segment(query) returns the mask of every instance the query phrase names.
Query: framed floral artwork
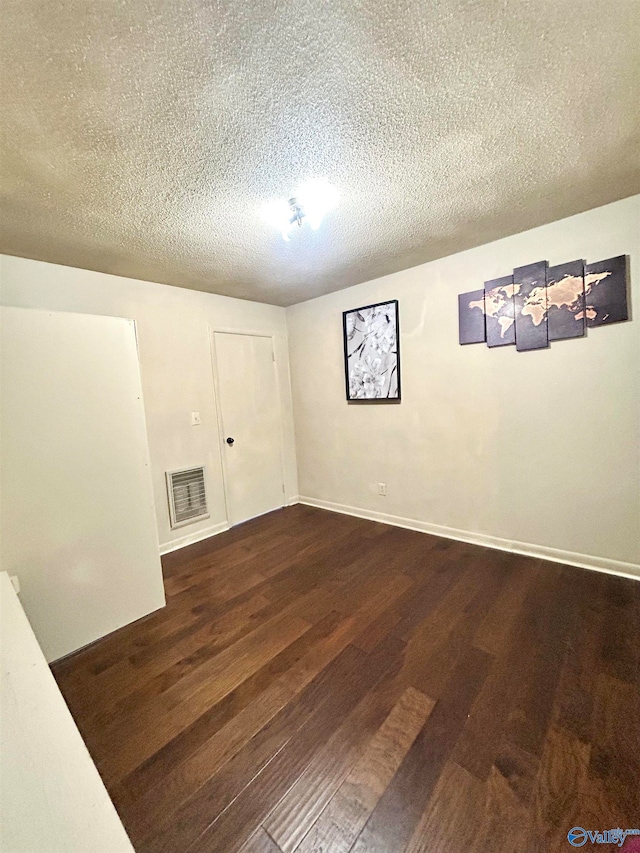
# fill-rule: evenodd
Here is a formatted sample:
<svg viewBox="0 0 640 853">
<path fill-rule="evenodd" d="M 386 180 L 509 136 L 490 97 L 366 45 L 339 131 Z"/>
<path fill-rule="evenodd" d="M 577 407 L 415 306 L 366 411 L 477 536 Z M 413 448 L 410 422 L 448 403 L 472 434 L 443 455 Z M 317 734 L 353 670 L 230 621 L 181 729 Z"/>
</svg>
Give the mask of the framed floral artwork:
<svg viewBox="0 0 640 853">
<path fill-rule="evenodd" d="M 346 395 L 348 401 L 358 402 L 367 401 L 399 401 L 401 397 L 398 300 L 392 300 L 343 312 L 343 325 Z"/>
</svg>

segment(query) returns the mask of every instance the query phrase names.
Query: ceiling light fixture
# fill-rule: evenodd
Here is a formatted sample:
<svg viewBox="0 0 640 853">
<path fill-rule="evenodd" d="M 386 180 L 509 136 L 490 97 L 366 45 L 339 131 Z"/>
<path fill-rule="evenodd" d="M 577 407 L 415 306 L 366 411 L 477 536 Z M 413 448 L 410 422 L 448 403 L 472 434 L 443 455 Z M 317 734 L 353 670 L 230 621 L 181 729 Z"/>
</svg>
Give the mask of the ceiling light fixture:
<svg viewBox="0 0 640 853">
<path fill-rule="evenodd" d="M 306 221 L 313 230 L 318 230 L 325 215 L 336 207 L 339 197 L 337 190 L 323 180 L 313 179 L 299 186 L 288 201 L 283 199 L 270 201 L 264 206 L 263 215 L 265 219 L 280 230 L 284 239 L 288 241 L 290 237 L 290 233 L 296 226 L 301 227 Z"/>
</svg>

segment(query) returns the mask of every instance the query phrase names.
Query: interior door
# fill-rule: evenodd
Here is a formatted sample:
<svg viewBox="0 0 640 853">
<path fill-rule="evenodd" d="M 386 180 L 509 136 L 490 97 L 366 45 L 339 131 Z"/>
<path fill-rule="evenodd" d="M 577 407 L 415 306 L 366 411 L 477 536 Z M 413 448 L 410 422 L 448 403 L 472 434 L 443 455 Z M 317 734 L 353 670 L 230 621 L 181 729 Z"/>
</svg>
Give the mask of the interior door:
<svg viewBox="0 0 640 853">
<path fill-rule="evenodd" d="M 284 502 L 281 414 L 275 370 L 272 338 L 264 336 L 214 332 L 214 351 L 220 420 L 222 428 L 223 460 L 228 519 L 231 524 L 236 524 L 282 506 Z"/>
</svg>

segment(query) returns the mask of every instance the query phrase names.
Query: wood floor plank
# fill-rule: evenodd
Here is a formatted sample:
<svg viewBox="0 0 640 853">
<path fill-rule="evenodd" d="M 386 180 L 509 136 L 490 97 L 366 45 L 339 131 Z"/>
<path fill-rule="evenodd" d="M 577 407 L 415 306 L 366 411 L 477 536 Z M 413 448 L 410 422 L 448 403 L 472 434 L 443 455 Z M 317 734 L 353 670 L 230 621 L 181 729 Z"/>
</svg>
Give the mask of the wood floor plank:
<svg viewBox="0 0 640 853">
<path fill-rule="evenodd" d="M 520 619 L 513 617 L 502 627 L 500 643 L 487 643 L 495 652 L 486 681 L 473 704 L 467 721 L 452 754 L 452 759 L 482 781 L 486 781 L 506 736 L 510 716 L 515 714 L 516 702 L 527 686 L 527 680 L 531 678 L 535 661 L 531 658 L 531 649 L 536 647 L 534 640 L 538 614 L 548 609 L 554 588 L 546 575 L 541 577 L 534 570 L 520 608 L 517 608 L 519 597 L 525 592 L 518 583 L 518 597 L 511 601 L 516 607 L 515 617 L 522 611 L 526 617 Z M 492 636 L 497 637 L 497 628 L 491 628 Z M 497 606 L 502 609 L 500 599 Z"/>
<path fill-rule="evenodd" d="M 457 662 L 471 645 L 476 628 L 487 612 L 507 579 L 507 572 L 501 560 L 495 566 L 490 556 L 475 562 L 469 574 L 462 574 L 459 595 L 453 590 L 416 631 L 407 649 L 407 665 L 412 668 L 412 684 L 428 695 L 439 698 Z"/>
<path fill-rule="evenodd" d="M 125 796 L 136 798 L 146 795 L 154 803 L 140 804 L 147 817 L 153 819 L 153 810 L 165 811 L 162 799 L 154 790 L 156 785 L 162 785 L 165 791 L 170 792 L 174 803 L 179 796 L 176 786 L 177 779 L 187 768 L 186 762 L 194 755 L 193 761 L 188 767 L 188 787 L 194 784 L 198 766 L 202 767 L 207 778 L 252 735 L 268 722 L 271 716 L 295 695 L 295 687 L 303 687 L 302 680 L 294 684 L 292 678 L 298 664 L 313 654 L 316 660 L 322 643 L 335 634 L 342 620 L 338 614 L 330 613 L 219 702 L 212 706 L 168 743 L 122 780 Z M 326 662 L 324 657 L 321 665 L 306 671 L 315 675 L 322 671 Z M 251 723 L 249 715 L 258 722 Z M 188 797 L 186 793 L 179 802 Z"/>
<path fill-rule="evenodd" d="M 108 694 L 90 719 L 92 725 L 101 728 L 113 721 L 117 715 L 135 714 L 137 708 L 166 690 L 189 672 L 253 630 L 273 615 L 268 599 L 258 595 L 240 603 L 238 607 L 229 611 L 213 622 L 208 622 L 181 640 L 172 644 L 162 652 L 159 648 L 155 655 L 131 656 L 122 661 L 122 665 L 117 672 L 113 667 L 96 677 L 93 687 L 99 689 L 105 683 L 108 687 Z M 79 697 L 73 696 L 72 701 L 77 702 Z"/>
<path fill-rule="evenodd" d="M 557 566 L 545 572 L 540 602 L 536 607 L 526 611 L 521 628 L 527 635 L 530 653 L 521 659 L 520 665 L 522 676 L 514 696 L 507 724 L 509 742 L 535 756 L 540 757 L 553 706 L 557 686 L 567 650 L 566 641 L 571 632 L 571 625 L 578 615 L 570 578 L 562 567 Z"/>
<path fill-rule="evenodd" d="M 637 640 L 639 634 L 629 630 L 629 626 L 636 625 L 636 630 L 640 629 L 636 601 L 628 593 L 625 579 L 610 575 L 605 576 L 605 594 L 607 606 L 607 629 L 603 636 L 603 643 L 601 651 L 604 672 L 612 678 L 632 684 L 637 683 L 637 676 L 640 669 L 640 644 Z"/>
<path fill-rule="evenodd" d="M 406 601 L 400 610 L 402 618 L 392 632 L 406 642 L 410 642 L 414 635 L 416 627 L 423 623 L 438 606 L 440 602 L 459 581 L 461 572 L 459 563 L 456 559 L 454 549 L 450 547 L 445 551 L 434 547 L 429 553 L 429 571 L 425 571 L 411 598 Z"/>
<path fill-rule="evenodd" d="M 482 822 L 485 805 L 485 785 L 475 777 L 453 762 L 447 762 L 424 811 L 406 848 L 404 853 L 455 853 L 455 851 L 468 851 L 476 838 L 478 827 Z"/>
<path fill-rule="evenodd" d="M 327 637 L 312 645 L 299 661 L 231 717 L 224 708 L 225 723 L 220 727 L 214 718 L 214 733 L 194 751 L 183 748 L 181 737 L 175 762 L 170 744 L 159 769 L 151 766 L 149 774 L 137 779 L 137 796 L 123 804 L 128 827 L 135 838 L 143 837 L 152 830 L 172 819 L 172 814 L 202 786 L 224 767 L 244 746 L 280 715 L 292 726 L 300 724 L 311 711 L 314 699 L 331 684 L 333 680 L 347 677 L 344 671 L 345 659 L 340 655 L 346 650 L 345 627 L 342 622 Z M 216 716 L 217 706 L 212 706 L 211 715 Z M 130 780 L 126 778 L 127 791 L 131 791 Z M 307 634 L 301 640 L 311 639 Z"/>
<path fill-rule="evenodd" d="M 474 836 L 468 848 L 468 853 L 529 853 L 546 853 L 546 840 L 535 835 L 532 831 L 532 824 L 529 804 L 522 802 L 506 777 L 494 767 L 491 771 L 487 780 L 484 784 L 484 800 L 482 810 L 477 814 L 477 822 Z"/>
<path fill-rule="evenodd" d="M 148 832 L 134 834 L 141 852 L 184 848 L 199 837 L 252 781 L 269 762 L 276 757 L 290 740 L 315 715 L 321 717 L 327 714 L 327 710 L 340 696 L 342 684 L 355 678 L 363 666 L 365 655 L 348 645 L 307 687 L 294 701 L 281 701 L 278 708 L 272 709 L 267 722 L 262 724 L 262 715 L 254 735 L 247 738 L 245 724 L 232 724 L 238 741 L 242 741 L 242 745 L 236 745 L 232 755 L 218 757 L 222 743 L 217 743 L 214 755 L 209 743 L 206 753 L 197 754 L 183 771 L 182 778 L 186 783 L 181 791 L 175 787 L 163 786 L 165 813 L 151 815 L 144 809 Z M 251 823 L 247 822 L 247 839 L 251 830 Z M 219 741 L 227 733 L 221 729 Z M 193 771 L 201 773 L 199 777 L 192 777 Z M 192 795 L 183 796 L 190 790 Z M 217 767 L 216 758 L 221 762 Z"/>
<path fill-rule="evenodd" d="M 353 644 L 364 651 L 371 652 L 379 642 L 381 642 L 397 625 L 401 618 L 399 612 L 395 607 L 388 607 L 377 617 L 364 627 L 358 636 L 353 640 Z M 407 594 L 411 594 L 412 588 L 407 591 Z"/>
<path fill-rule="evenodd" d="M 399 691 L 388 681 L 368 693 L 327 742 L 312 759 L 306 769 L 264 822 L 265 828 L 285 853 L 291 853 L 318 817 L 360 756 L 367 743 L 388 714 Z"/>
<path fill-rule="evenodd" d="M 604 596 L 600 594 L 605 580 L 603 575 L 585 572 L 584 582 L 576 587 L 576 618 L 573 630 L 567 637 L 568 649 L 560 676 L 554 704 L 554 719 L 557 724 L 573 734 L 586 744 L 590 744 L 593 736 L 593 705 L 596 688 L 596 681 L 601 669 L 600 662 L 600 652 L 610 620 Z"/>
<path fill-rule="evenodd" d="M 262 822 L 304 770 L 314 754 L 335 730 L 342 718 L 350 713 L 367 692 L 373 688 L 398 659 L 403 647 L 400 641 L 390 637 L 384 644 L 378 647 L 372 655 L 367 656 L 349 682 L 343 685 L 339 695 L 333 701 L 318 708 L 286 745 L 264 768 L 208 829 L 188 848 L 190 853 L 199 853 L 222 850 L 232 853 L 240 848 L 250 833 L 250 825 Z"/>
<path fill-rule="evenodd" d="M 589 766 L 589 777 L 598 781 L 610 799 L 619 803 L 629 821 L 637 821 L 640 814 L 640 785 L 629 784 L 631 780 L 640 778 L 640 692 L 637 686 L 602 673 L 597 677 L 594 704 L 593 736 Z"/>
<path fill-rule="evenodd" d="M 142 853 L 303 853 L 307 850 L 404 853 L 563 853 L 570 826 L 610 827 L 632 825 L 640 813 L 637 732 L 640 728 L 640 583 L 299 505 L 263 516 L 162 558 L 168 605 L 51 667 L 135 846 Z M 421 727 L 410 699 L 422 695 L 435 704 Z"/>
<path fill-rule="evenodd" d="M 264 821 L 264 825 L 270 835 L 285 853 L 293 851 L 308 829 L 312 825 L 361 753 L 366 743 L 384 717 L 385 708 L 381 704 L 376 691 L 370 691 L 360 702 L 353 711 L 312 757 L 304 771 Z"/>
<path fill-rule="evenodd" d="M 120 730 L 119 724 L 107 729 L 99 740 L 100 748 L 105 750 L 105 758 L 101 765 L 101 771 L 107 779 L 119 780 L 163 746 L 210 707 L 221 700 L 268 661 L 293 642 L 310 628 L 309 623 L 288 616 L 284 619 L 279 617 L 241 640 L 211 660 L 205 672 L 196 671 L 188 674 L 182 681 L 161 695 L 162 704 L 155 705 L 156 711 L 145 707 L 129 721 L 128 750 L 124 752 L 115 749 Z M 155 720 L 154 728 L 149 727 L 150 717 Z"/>
<path fill-rule="evenodd" d="M 510 555 L 509 564 L 511 576 L 480 625 L 474 639 L 474 646 L 496 657 L 501 653 L 513 631 L 514 626 L 520 617 L 525 598 L 541 569 L 541 561 L 531 558 Z"/>
<path fill-rule="evenodd" d="M 490 664 L 490 655 L 472 648 L 458 663 L 452 674 L 447 688 L 438 702 L 376 807 L 353 848 L 354 853 L 375 852 L 384 853 L 390 850 L 402 850 L 409 841 L 462 729 L 472 703 L 486 677 Z"/>
<path fill-rule="evenodd" d="M 545 840 L 549 850 L 566 847 L 568 830 L 585 818 L 579 814 L 580 809 L 581 793 L 586 783 L 591 748 L 562 727 L 552 725 L 547 735 L 539 768 L 535 780 L 530 812 L 532 833 L 538 838 Z"/>
<path fill-rule="evenodd" d="M 240 853 L 281 853 L 280 849 L 269 836 L 261 826 L 255 832 L 242 847 Z"/>
<path fill-rule="evenodd" d="M 271 834 L 285 853 L 296 849 L 301 853 L 322 853 L 329 850 L 333 853 L 348 853 L 393 777 L 398 767 L 433 709 L 434 702 L 410 686 L 402 695 L 367 747 L 361 759 L 357 762 L 306 836 L 300 831 L 304 825 L 294 833 L 289 830 L 285 836 L 271 816 L 266 825 Z M 303 839 L 298 847 L 295 843 L 302 834 Z"/>
</svg>

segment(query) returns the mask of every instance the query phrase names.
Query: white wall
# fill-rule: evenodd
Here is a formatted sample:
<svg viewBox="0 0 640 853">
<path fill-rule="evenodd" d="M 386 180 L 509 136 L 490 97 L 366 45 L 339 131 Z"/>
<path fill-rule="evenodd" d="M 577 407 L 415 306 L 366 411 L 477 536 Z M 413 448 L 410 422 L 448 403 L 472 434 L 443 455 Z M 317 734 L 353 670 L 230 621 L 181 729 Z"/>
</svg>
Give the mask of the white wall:
<svg viewBox="0 0 640 853">
<path fill-rule="evenodd" d="M 0 824 L 0 849 L 9 853 L 133 853 L 133 849 L 109 796 L 59 690 L 6 573 L 0 571 L 0 690 L 2 726 L 0 733 L 0 801 L 2 805 L 2 820 Z"/>
<path fill-rule="evenodd" d="M 9 256 L 0 256 L 1 304 L 13 306 L 126 317 L 136 321 L 160 545 L 163 551 L 213 533 L 225 526 L 226 517 L 210 352 L 209 328 L 257 332 L 273 335 L 284 426 L 285 486 L 287 500 L 298 493 L 291 404 L 285 312 L 282 308 Z M 207 487 L 211 518 L 174 531 L 170 530 L 164 471 L 203 464 L 207 465 Z M 202 424 L 192 428 L 190 421 L 191 411 L 200 411 Z"/>
<path fill-rule="evenodd" d="M 23 604 L 47 660 L 55 660 L 163 606 L 165 601 L 158 547 L 153 494 L 134 322 L 120 318 L 2 307 L 0 311 L 2 330 L 0 390 L 2 405 L 0 416 L 2 435 L 0 531 L 3 569 L 19 578 Z"/>
<path fill-rule="evenodd" d="M 375 513 L 422 529 L 626 573 L 640 573 L 640 317 L 640 195 L 465 252 L 287 308 L 300 490 L 302 500 L 375 517 Z M 513 347 L 489 350 L 485 345 L 459 346 L 457 323 L 457 294 L 481 288 L 484 281 L 510 273 L 511 269 L 543 258 L 554 264 L 582 257 L 595 261 L 622 254 L 630 254 L 634 321 L 593 329 L 583 339 L 554 342 L 548 350 L 520 353 Z M 403 402 L 386 406 L 345 403 L 341 311 L 389 299 L 399 299 Z M 377 482 L 387 483 L 387 497 L 377 496 Z"/>
</svg>

